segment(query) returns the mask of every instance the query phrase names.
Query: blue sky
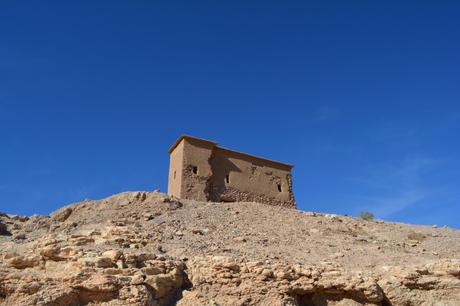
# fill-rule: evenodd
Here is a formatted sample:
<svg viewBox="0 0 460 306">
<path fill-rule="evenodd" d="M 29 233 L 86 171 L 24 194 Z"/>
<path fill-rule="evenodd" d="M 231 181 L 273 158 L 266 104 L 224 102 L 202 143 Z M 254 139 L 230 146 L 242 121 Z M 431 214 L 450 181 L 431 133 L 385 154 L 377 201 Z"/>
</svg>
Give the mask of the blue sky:
<svg viewBox="0 0 460 306">
<path fill-rule="evenodd" d="M 182 132 L 217 141 L 223 146 L 295 164 L 294 173 L 294 190 L 299 209 L 354 215 L 365 209 L 386 220 L 460 227 L 460 85 L 460 3 L 455 1 L 187 1 L 19 1 L 5 0 L 0 6 L 0 210 L 19 214 L 48 213 L 62 205 L 88 198 L 96 199 L 127 190 L 167 190 L 168 148 Z"/>
</svg>

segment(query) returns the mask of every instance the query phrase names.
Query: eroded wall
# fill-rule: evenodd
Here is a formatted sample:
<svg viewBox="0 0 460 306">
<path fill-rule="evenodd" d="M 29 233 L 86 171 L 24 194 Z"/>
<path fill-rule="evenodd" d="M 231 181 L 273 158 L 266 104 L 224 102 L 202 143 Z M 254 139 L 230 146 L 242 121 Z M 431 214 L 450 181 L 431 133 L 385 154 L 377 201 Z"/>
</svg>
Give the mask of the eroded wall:
<svg viewBox="0 0 460 306">
<path fill-rule="evenodd" d="M 249 156 L 248 155 L 216 147 L 213 153 L 213 157 L 210 161 L 213 173 L 212 184 L 212 189 L 210 195 L 211 200 L 228 202 L 241 201 L 252 201 L 288 207 L 295 207 L 295 204 L 292 191 L 292 178 L 289 166 Z"/>
<path fill-rule="evenodd" d="M 184 163 L 182 175 L 182 181 L 181 198 L 191 199 L 201 201 L 209 201 L 209 198 L 207 190 L 212 176 L 212 170 L 209 161 L 212 153 L 213 145 L 190 139 L 185 139 L 184 142 L 183 152 L 184 156 Z"/>
<path fill-rule="evenodd" d="M 251 201 L 286 207 L 295 207 L 295 203 L 292 190 L 291 166 L 286 165 L 254 157 L 241 153 L 217 147 L 212 143 L 203 142 L 195 139 L 184 138 L 174 150 L 171 155 L 171 163 L 177 163 L 177 166 L 170 166 L 170 175 L 168 193 L 177 197 L 202 201 L 230 202 L 241 201 Z M 172 171 L 176 171 L 176 179 L 171 182 Z"/>
</svg>

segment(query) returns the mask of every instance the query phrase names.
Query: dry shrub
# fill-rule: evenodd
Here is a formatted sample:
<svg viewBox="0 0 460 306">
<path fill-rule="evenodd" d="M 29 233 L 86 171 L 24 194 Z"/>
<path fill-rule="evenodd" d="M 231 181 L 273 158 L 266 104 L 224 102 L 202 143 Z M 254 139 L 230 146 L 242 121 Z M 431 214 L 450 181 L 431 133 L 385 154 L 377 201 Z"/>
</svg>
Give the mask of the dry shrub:
<svg viewBox="0 0 460 306">
<path fill-rule="evenodd" d="M 371 221 L 374 220 L 374 215 L 372 213 L 365 211 L 363 212 L 361 212 L 359 216 L 362 219 L 367 221 Z"/>
</svg>

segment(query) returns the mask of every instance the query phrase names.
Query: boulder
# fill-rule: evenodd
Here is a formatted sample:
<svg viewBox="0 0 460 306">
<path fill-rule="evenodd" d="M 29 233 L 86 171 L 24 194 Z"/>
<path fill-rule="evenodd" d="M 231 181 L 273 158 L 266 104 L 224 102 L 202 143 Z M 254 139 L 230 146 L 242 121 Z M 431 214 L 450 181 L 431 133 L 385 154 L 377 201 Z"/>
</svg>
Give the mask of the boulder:
<svg viewBox="0 0 460 306">
<path fill-rule="evenodd" d="M 7 227 L 6 224 L 2 223 L 0 219 L 0 235 L 11 235 L 11 233 L 9 232 Z"/>
<path fill-rule="evenodd" d="M 67 220 L 70 216 L 72 213 L 72 208 L 68 207 L 59 210 L 52 214 L 51 216 L 54 221 L 63 222 Z"/>
<path fill-rule="evenodd" d="M 39 256 L 33 255 L 26 256 L 20 255 L 16 255 L 6 260 L 6 262 L 7 266 L 12 267 L 17 269 L 21 269 L 30 268 L 38 266 L 41 262 L 41 258 Z"/>
</svg>

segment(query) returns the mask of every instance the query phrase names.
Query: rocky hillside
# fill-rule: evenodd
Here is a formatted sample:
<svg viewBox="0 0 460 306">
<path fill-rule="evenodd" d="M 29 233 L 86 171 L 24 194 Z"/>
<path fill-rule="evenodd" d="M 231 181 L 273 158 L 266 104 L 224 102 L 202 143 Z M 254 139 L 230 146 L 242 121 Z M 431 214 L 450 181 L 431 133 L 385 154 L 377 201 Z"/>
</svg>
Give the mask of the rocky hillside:
<svg viewBox="0 0 460 306">
<path fill-rule="evenodd" d="M 299 211 L 254 203 L 206 203 L 174 199 L 158 192 L 127 192 L 97 201 L 89 200 L 64 207 L 48 216 L 23 217 L 0 213 L 0 305 L 322 305 L 460 305 L 460 231 L 447 228 L 427 227 L 377 221 L 366 221 L 356 218 Z"/>
</svg>

